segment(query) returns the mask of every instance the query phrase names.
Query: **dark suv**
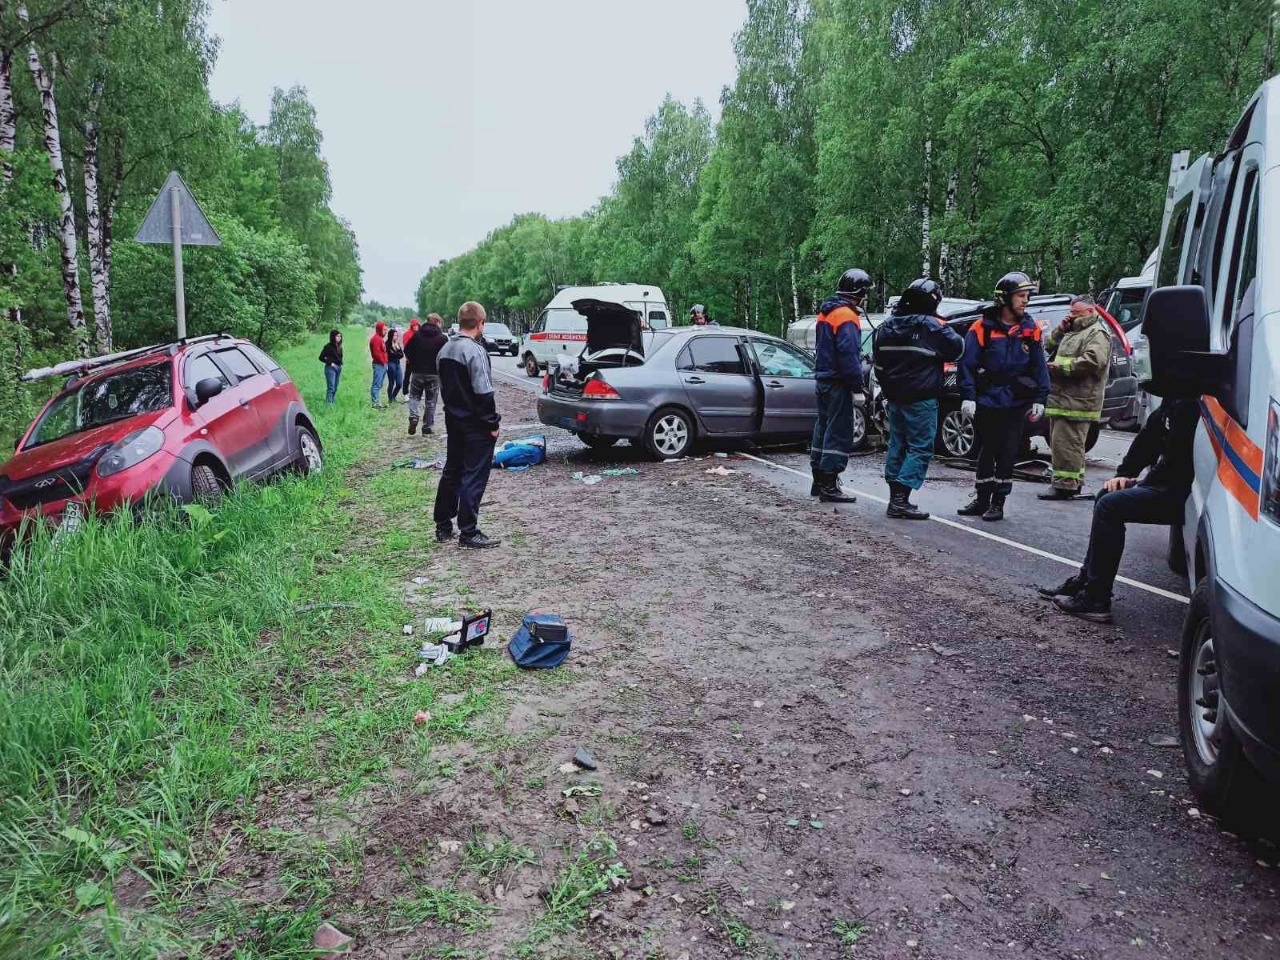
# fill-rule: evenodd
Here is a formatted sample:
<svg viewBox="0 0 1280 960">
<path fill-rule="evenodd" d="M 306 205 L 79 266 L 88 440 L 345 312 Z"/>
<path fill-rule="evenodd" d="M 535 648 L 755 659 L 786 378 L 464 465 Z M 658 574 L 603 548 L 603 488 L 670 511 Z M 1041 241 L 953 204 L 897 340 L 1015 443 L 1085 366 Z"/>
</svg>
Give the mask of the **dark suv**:
<svg viewBox="0 0 1280 960">
<path fill-rule="evenodd" d="M 1113 345 L 1110 370 L 1101 422 L 1090 431 L 1087 447 L 1091 450 L 1096 442 L 1102 423 L 1128 417 L 1136 399 L 1137 383 L 1132 370 L 1131 348 L 1123 331 L 1111 316 L 1099 307 L 1099 312 L 1111 329 Z M 954 364 L 948 364 L 945 383 L 948 391 L 940 401 L 938 433 L 936 443 L 938 452 L 946 456 L 963 459 L 971 457 L 974 441 L 973 423 L 960 410 L 961 401 Z M 1068 314 L 1072 295 L 1033 295 L 1028 306 L 1028 315 L 1038 322 L 1046 338 Z M 949 317 L 946 322 L 962 336 L 992 303 L 985 303 L 966 312 Z M 1026 442 L 1028 447 L 1033 436 L 1047 436 L 1048 419 L 1043 417 L 1039 421 L 1026 423 Z"/>
<path fill-rule="evenodd" d="M 321 447 L 316 427 L 295 385 L 280 365 L 251 343 L 217 334 L 29 372 L 24 380 L 71 375 L 61 390 L 48 402 L 17 445 L 15 456 L 0 468 L 0 551 L 10 546 L 24 521 L 42 516 L 68 527 L 90 509 L 102 512 L 139 505 L 152 493 L 164 494 L 184 503 L 214 496 L 240 479 L 261 478 L 292 466 L 305 473 L 322 469 Z"/>
</svg>

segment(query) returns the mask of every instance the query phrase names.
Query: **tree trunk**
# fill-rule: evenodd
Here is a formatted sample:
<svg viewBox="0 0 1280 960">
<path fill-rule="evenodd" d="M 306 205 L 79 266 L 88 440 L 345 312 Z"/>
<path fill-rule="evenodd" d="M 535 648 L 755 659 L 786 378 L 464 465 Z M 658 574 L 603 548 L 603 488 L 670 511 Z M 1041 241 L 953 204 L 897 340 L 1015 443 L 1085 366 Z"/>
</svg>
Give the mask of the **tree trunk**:
<svg viewBox="0 0 1280 960">
<path fill-rule="evenodd" d="M 84 132 L 84 172 L 86 227 L 96 341 L 102 353 L 112 353 L 112 329 L 104 220 L 99 193 L 100 172 L 99 167 L 99 131 L 97 123 L 97 113 L 103 89 L 103 80 L 95 79 L 91 92 Z"/>
<path fill-rule="evenodd" d="M 11 183 L 14 177 L 14 171 L 11 158 L 16 149 L 16 116 L 11 79 L 12 71 L 13 51 L 8 49 L 0 49 L 0 154 L 4 155 L 0 163 L 0 174 L 3 180 L 0 192 Z M 8 319 L 15 324 L 22 324 L 21 308 L 14 306 L 7 310 Z M 17 276 L 17 264 L 3 264 L 0 268 L 12 276 Z"/>
<path fill-rule="evenodd" d="M 800 320 L 799 296 L 796 277 L 796 267 L 794 250 L 792 251 L 790 259 L 790 275 L 793 313 L 792 320 Z"/>
<path fill-rule="evenodd" d="M 1275 74 L 1275 24 L 1277 14 L 1274 9 L 1269 15 L 1262 67 L 1262 81 L 1265 82 Z"/>
<path fill-rule="evenodd" d="M 60 201 L 60 241 L 61 263 L 68 320 L 73 331 L 79 336 L 85 324 L 85 317 L 79 284 L 77 242 L 74 211 L 71 201 L 63 156 L 54 89 L 54 72 L 57 67 L 56 54 L 51 57 L 49 71 L 42 64 L 36 45 L 31 43 L 28 53 L 28 66 L 40 97 L 43 121 L 43 141 L 53 174 L 53 185 Z M 27 19 L 26 8 L 19 6 L 18 11 L 20 19 L 25 23 Z"/>
<path fill-rule="evenodd" d="M 954 166 L 948 178 L 944 210 L 944 224 L 949 229 L 956 205 L 959 173 Z M 950 243 L 945 240 L 940 244 L 939 261 L 939 279 L 944 289 L 949 288 L 952 280 L 951 273 Z"/>
<path fill-rule="evenodd" d="M 931 272 L 931 171 L 932 143 L 931 136 L 927 135 L 924 145 L 924 174 L 922 188 L 921 217 L 921 248 L 922 276 L 929 276 Z"/>
</svg>

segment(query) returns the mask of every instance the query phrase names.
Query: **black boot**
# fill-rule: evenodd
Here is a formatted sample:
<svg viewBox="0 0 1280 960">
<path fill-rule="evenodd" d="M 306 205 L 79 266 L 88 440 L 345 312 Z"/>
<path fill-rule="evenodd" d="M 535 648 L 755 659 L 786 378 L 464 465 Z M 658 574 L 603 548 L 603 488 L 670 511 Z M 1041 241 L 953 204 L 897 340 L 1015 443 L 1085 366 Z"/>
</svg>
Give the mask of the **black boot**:
<svg viewBox="0 0 1280 960">
<path fill-rule="evenodd" d="M 978 489 L 973 498 L 968 504 L 957 510 L 957 514 L 963 516 L 983 516 L 988 509 L 991 501 L 991 491 L 984 489 Z"/>
<path fill-rule="evenodd" d="M 1065 581 L 1057 587 L 1038 587 L 1037 592 L 1043 597 L 1050 599 L 1061 597 L 1074 596 L 1084 589 L 1086 579 L 1080 574 L 1076 574 Z"/>
<path fill-rule="evenodd" d="M 838 473 L 822 472 L 819 476 L 818 484 L 820 501 L 826 503 L 856 503 L 856 496 L 844 492 L 840 486 Z"/>
<path fill-rule="evenodd" d="M 1004 506 L 1006 495 L 1001 493 L 996 493 L 992 495 L 990 506 L 982 515 L 981 519 L 985 521 L 1000 521 L 1004 519 Z"/>
<path fill-rule="evenodd" d="M 1064 500 L 1070 500 L 1077 496 L 1079 491 L 1055 487 L 1050 490 L 1038 495 L 1038 499 L 1047 501 Z"/>
<path fill-rule="evenodd" d="M 811 487 L 809 495 L 812 497 L 816 497 L 820 496 L 821 490 L 821 482 L 820 484 L 821 473 L 817 468 L 811 467 L 812 481 Z"/>
<path fill-rule="evenodd" d="M 419 418 L 415 417 L 410 417 L 408 427 L 408 435 L 415 435 L 417 431 L 419 422 Z"/>
<path fill-rule="evenodd" d="M 886 511 L 887 516 L 894 519 L 925 520 L 929 518 L 929 513 L 918 510 L 910 501 L 910 488 L 902 484 L 896 483 L 890 483 L 891 492 L 890 501 Z"/>
</svg>

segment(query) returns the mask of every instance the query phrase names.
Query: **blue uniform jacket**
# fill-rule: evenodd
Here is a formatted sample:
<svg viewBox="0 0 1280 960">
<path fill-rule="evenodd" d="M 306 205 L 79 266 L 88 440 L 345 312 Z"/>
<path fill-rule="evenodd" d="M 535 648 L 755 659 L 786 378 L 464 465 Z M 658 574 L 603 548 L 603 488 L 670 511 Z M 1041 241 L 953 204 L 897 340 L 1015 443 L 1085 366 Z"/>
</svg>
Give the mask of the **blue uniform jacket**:
<svg viewBox="0 0 1280 960">
<path fill-rule="evenodd" d="M 1000 322 L 998 313 L 992 311 L 984 315 L 970 327 L 965 339 L 965 351 L 957 371 L 957 381 L 963 400 L 976 400 L 979 407 L 1008 409 L 1046 402 L 1050 388 L 1047 364 L 1042 342 L 1041 331 L 1036 321 L 1026 317 L 1017 325 L 1007 328 Z"/>
<path fill-rule="evenodd" d="M 816 349 L 815 379 L 819 382 L 840 383 L 852 393 L 859 393 L 863 391 L 861 321 L 856 309 L 844 298 L 834 297 L 821 304 L 815 329 Z"/>
</svg>

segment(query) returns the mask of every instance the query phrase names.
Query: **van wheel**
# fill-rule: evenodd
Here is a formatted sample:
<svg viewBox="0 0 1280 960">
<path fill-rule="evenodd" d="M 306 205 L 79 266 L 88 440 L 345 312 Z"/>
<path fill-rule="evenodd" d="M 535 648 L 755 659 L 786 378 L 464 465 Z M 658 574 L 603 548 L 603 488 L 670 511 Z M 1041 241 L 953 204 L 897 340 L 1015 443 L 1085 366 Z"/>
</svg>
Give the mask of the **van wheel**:
<svg viewBox="0 0 1280 960">
<path fill-rule="evenodd" d="M 205 505 L 214 504 L 222 497 L 223 488 L 213 467 L 206 463 L 199 463 L 192 467 L 191 482 L 194 502 Z"/>
<path fill-rule="evenodd" d="M 1226 820 L 1247 821 L 1251 818 L 1252 801 L 1261 795 L 1262 787 L 1259 776 L 1245 756 L 1241 744 L 1227 720 L 1222 694 L 1217 645 L 1213 635 L 1208 581 L 1202 579 L 1192 595 L 1183 629 L 1178 678 L 1179 733 L 1191 790 L 1204 807 Z"/>
<path fill-rule="evenodd" d="M 694 434 L 692 422 L 687 414 L 673 406 L 658 410 L 651 418 L 645 428 L 644 439 L 645 446 L 651 456 L 660 460 L 677 459 L 685 455 L 693 442 Z"/>
<path fill-rule="evenodd" d="M 532 353 L 527 353 L 524 358 L 524 368 L 527 376 L 531 378 L 537 378 L 540 372 L 538 362 Z"/>
<path fill-rule="evenodd" d="M 295 461 L 295 468 L 300 475 L 307 476 L 321 474 L 323 467 L 323 458 L 318 439 L 312 431 L 306 427 L 299 425 L 296 429 L 299 455 Z"/>
</svg>

